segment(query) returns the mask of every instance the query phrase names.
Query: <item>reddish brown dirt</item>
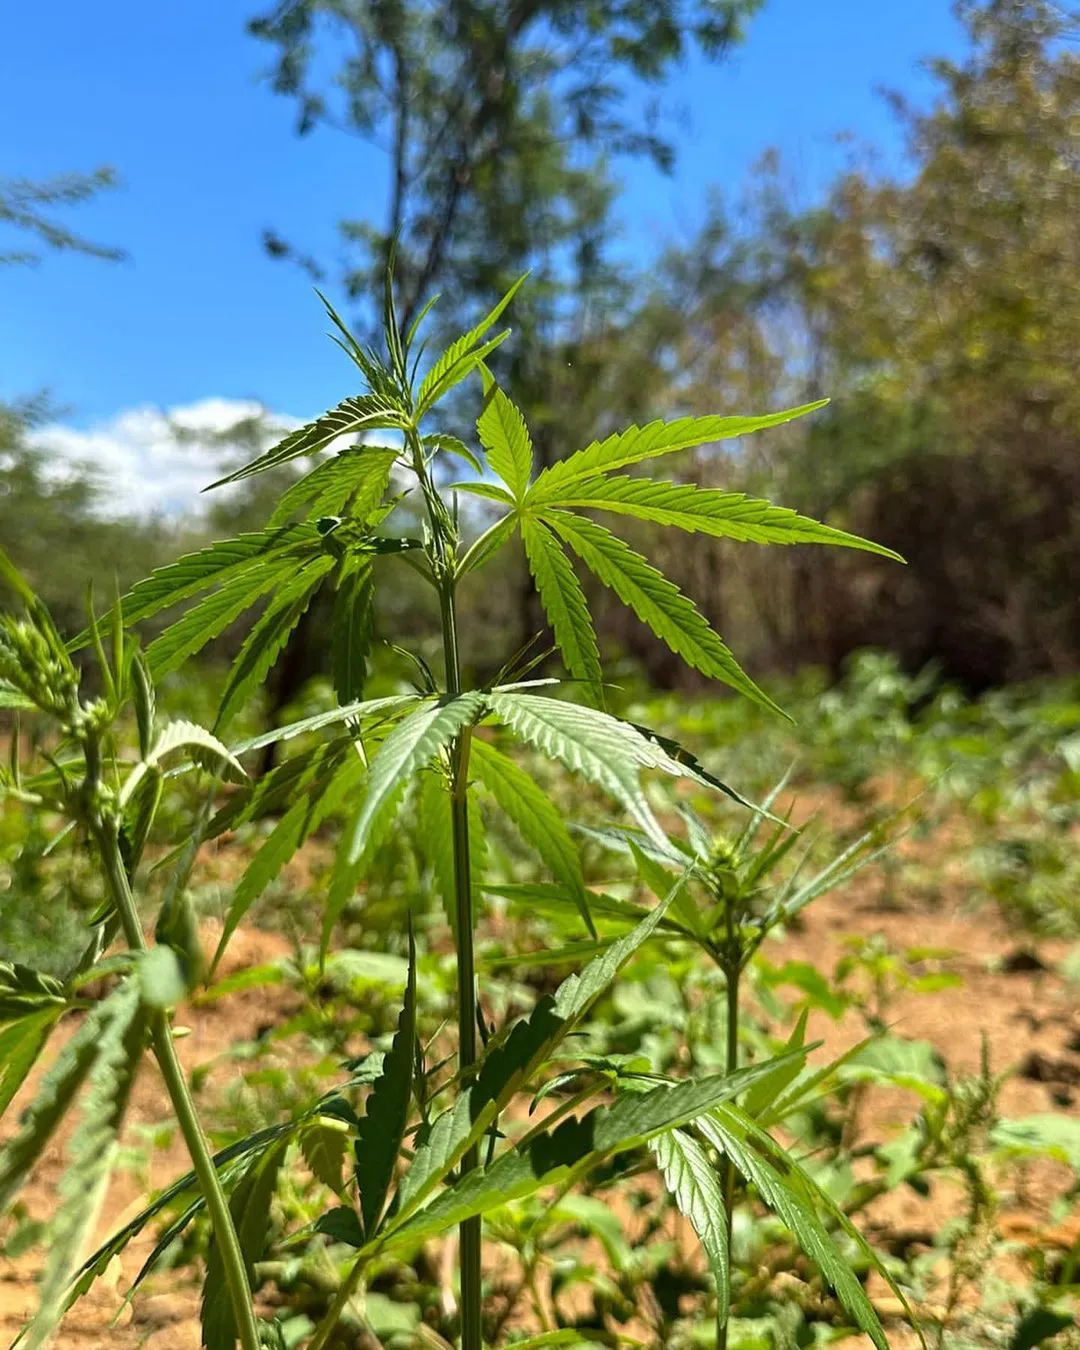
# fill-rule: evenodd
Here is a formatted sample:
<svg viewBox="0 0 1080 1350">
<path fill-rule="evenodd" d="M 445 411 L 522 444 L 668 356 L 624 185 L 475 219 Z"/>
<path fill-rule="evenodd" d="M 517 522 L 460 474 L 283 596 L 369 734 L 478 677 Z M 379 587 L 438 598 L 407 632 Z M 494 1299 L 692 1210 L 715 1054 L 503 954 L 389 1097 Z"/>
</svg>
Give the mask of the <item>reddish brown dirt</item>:
<svg viewBox="0 0 1080 1350">
<path fill-rule="evenodd" d="M 954 952 L 947 965 L 963 977 L 963 986 L 930 993 L 900 993 L 888 1010 L 888 1021 L 898 1033 L 931 1041 L 955 1075 L 978 1071 L 983 1036 L 994 1072 L 1027 1067 L 1007 1080 L 999 1102 L 1004 1115 L 1080 1110 L 1080 1021 L 1075 991 L 1053 969 L 1066 947 L 1043 942 L 1038 949 L 1041 966 L 1015 959 L 1028 945 L 1023 936 L 1007 930 L 989 905 L 972 913 L 970 890 L 949 867 L 939 868 L 934 897 L 895 895 L 885 898 L 880 877 L 868 876 L 840 893 L 820 899 L 808 912 L 801 928 L 770 948 L 770 959 L 807 961 L 829 974 L 845 950 L 845 937 L 882 934 L 893 948 L 930 947 Z M 55 1344 L 62 1350 L 108 1345 L 115 1350 L 197 1350 L 197 1290 L 174 1275 L 164 1276 L 111 1326 L 122 1292 L 149 1249 L 146 1239 L 132 1246 L 69 1317 Z M 1054 1220 L 1050 1208 L 1067 1180 L 1064 1169 L 1043 1165 L 1025 1169 L 1022 1185 L 1003 1177 L 1004 1205 L 996 1220 L 1001 1233 L 1035 1247 L 1061 1246 L 1075 1239 L 1077 1222 Z M 263 989 L 188 1011 L 179 1019 L 193 1029 L 180 1046 L 186 1066 L 206 1062 L 287 1010 L 280 992 Z M 877 1236 L 899 1235 L 924 1246 L 962 1203 L 961 1189 L 941 1183 L 924 1200 L 905 1188 L 880 1197 L 865 1218 Z M 182 1144 L 177 1138 L 153 1155 L 147 1178 L 120 1172 L 110 1191 L 101 1227 L 103 1236 L 136 1209 L 147 1186 L 160 1186 L 188 1166 Z M 0 1261 L 0 1339 L 9 1344 L 34 1306 L 34 1258 Z M 909 1123 L 918 1105 L 910 1093 L 870 1089 L 860 1112 L 860 1139 L 882 1141 Z M 139 1076 L 127 1129 L 166 1120 L 169 1107 L 150 1063 Z M 62 1145 L 53 1144 L 23 1198 L 34 1216 L 48 1216 L 63 1163 Z M 286 944 L 271 934 L 250 930 L 237 933 L 227 961 L 231 969 L 257 964 L 283 954 Z M 810 1033 L 826 1043 L 819 1055 L 835 1055 L 866 1034 L 862 1019 L 850 1012 L 837 1022 L 815 1013 Z M 238 1067 L 216 1069 L 209 1091 L 223 1092 Z M 896 1345 L 908 1343 L 897 1327 Z M 882 1311 L 890 1306 L 882 1290 Z"/>
</svg>

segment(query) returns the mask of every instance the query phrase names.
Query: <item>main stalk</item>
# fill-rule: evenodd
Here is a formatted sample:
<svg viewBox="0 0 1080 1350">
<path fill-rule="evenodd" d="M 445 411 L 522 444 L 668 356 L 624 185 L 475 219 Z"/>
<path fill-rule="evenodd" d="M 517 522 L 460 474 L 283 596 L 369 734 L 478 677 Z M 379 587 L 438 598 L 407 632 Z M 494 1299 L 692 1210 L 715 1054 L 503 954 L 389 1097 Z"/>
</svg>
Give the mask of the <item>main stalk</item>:
<svg viewBox="0 0 1080 1350">
<path fill-rule="evenodd" d="M 457 990 L 459 1037 L 459 1066 L 464 1086 L 477 1059 L 477 1008 L 468 809 L 468 773 L 472 730 L 464 729 L 451 748 L 452 779 L 451 800 L 457 955 Z M 460 1226 L 461 1326 L 461 1350 L 482 1350 L 481 1320 L 482 1296 L 481 1247 L 482 1220 L 479 1216 L 465 1220 Z M 452 695 L 460 694 L 460 666 L 457 643 L 453 583 L 448 579 L 441 592 L 447 692 Z M 479 1167 L 479 1148 L 474 1145 L 463 1157 L 459 1168 L 463 1175 Z"/>
<path fill-rule="evenodd" d="M 740 983 L 743 961 L 743 952 L 737 937 L 732 902 L 729 895 L 726 899 L 726 918 L 727 940 L 719 963 L 725 975 L 726 989 L 726 1054 L 725 1071 L 729 1076 L 738 1069 L 738 1044 Z M 737 1172 L 730 1154 L 725 1153 L 723 1160 L 722 1181 L 727 1251 L 731 1252 Z M 730 1290 L 729 1286 L 728 1313 L 723 1319 L 717 1319 L 716 1350 L 727 1350 L 730 1318 Z"/>
<path fill-rule="evenodd" d="M 454 907 L 457 955 L 457 999 L 460 1073 L 463 1087 L 467 1086 L 477 1059 L 477 1007 L 468 808 L 468 776 L 472 729 L 464 729 L 451 745 L 451 814 L 454 872 Z M 418 435 L 410 437 L 414 465 L 424 497 L 433 536 L 433 572 L 439 597 L 443 644 L 446 691 L 451 697 L 461 693 L 461 673 L 456 616 L 456 542 L 450 520 L 426 470 Z M 478 1216 L 463 1221 L 459 1228 L 461 1350 L 482 1350 L 482 1282 L 481 1251 L 482 1219 Z M 460 1172 L 463 1176 L 479 1167 L 479 1147 L 472 1146 L 461 1159 Z"/>
</svg>

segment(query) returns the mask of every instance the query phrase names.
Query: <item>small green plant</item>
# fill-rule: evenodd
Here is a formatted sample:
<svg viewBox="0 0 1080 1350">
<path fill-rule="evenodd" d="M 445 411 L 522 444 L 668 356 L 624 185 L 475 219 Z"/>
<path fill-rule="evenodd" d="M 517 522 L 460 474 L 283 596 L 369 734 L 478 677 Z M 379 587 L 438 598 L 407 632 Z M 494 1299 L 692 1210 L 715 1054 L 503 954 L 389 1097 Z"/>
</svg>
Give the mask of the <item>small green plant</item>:
<svg viewBox="0 0 1080 1350">
<path fill-rule="evenodd" d="M 87 1016 L 51 1066 L 15 1137 L 0 1152 L 0 1207 L 9 1205 L 84 1084 L 81 1118 L 68 1148 L 72 1164 L 60 1187 L 61 1206 L 51 1227 L 49 1256 L 41 1280 L 40 1308 L 26 1339 L 31 1348 L 45 1344 L 67 1307 L 70 1281 L 84 1245 L 94 1227 L 117 1154 L 121 1124 L 145 1042 L 150 1043 L 182 1131 L 214 1229 L 219 1277 L 229 1287 L 233 1337 L 238 1330 L 245 1349 L 259 1345 L 241 1245 L 175 1049 L 169 1011 L 198 977 L 200 954 L 183 883 L 195 851 L 187 848 L 157 917 L 158 946 L 147 948 L 132 886 L 160 802 L 165 763 L 184 751 L 188 769 L 200 762 L 243 778 L 242 766 L 216 737 L 189 722 L 156 726 L 154 693 L 142 656 L 122 631 L 119 607 L 114 610 L 109 654 L 91 612 L 91 632 L 104 694 L 90 700 L 81 696 L 79 674 L 46 609 L 1 553 L 0 574 L 23 602 L 24 616 L 0 616 L 0 697 L 5 705 L 47 718 L 54 740 L 30 775 L 24 774 L 17 729 L 0 789 L 35 810 L 60 816 L 94 847 L 105 892 L 86 948 L 60 979 L 18 963 L 0 964 L 0 1108 L 7 1109 L 64 1014 L 83 1010 Z M 123 755 L 116 732 L 117 720 L 133 705 L 138 731 L 138 752 L 133 763 Z M 106 996 L 91 1001 L 83 991 L 102 980 L 112 985 Z M 127 949 L 117 956 L 104 955 L 120 935 Z"/>
<path fill-rule="evenodd" d="M 593 516 L 605 512 L 678 529 L 763 544 L 826 543 L 895 554 L 758 498 L 623 472 L 679 451 L 779 425 L 821 404 L 760 417 L 687 417 L 612 434 L 536 473 L 527 423 L 487 365 L 508 332 L 490 334 L 518 287 L 418 376 L 417 330 L 427 311 L 403 335 L 387 279 L 381 353 L 358 342 L 328 306 L 340 343 L 367 387 L 222 482 L 237 481 L 327 450 L 345 434 L 364 439 L 325 458 L 284 492 L 264 530 L 224 541 L 151 574 L 112 613 L 117 659 L 101 663 L 111 702 L 73 714 L 74 675 L 60 640 L 38 633 L 48 696 L 24 686 L 31 655 L 14 646 L 3 674 L 15 692 L 60 717 L 86 759 L 84 787 L 68 787 L 62 760 L 51 771 L 96 841 L 110 888 L 91 965 L 119 931 L 142 952 L 129 883 L 153 811 L 142 806 L 127 843 L 121 811 L 152 798 L 160 753 L 148 736 L 149 689 L 250 608 L 262 606 L 225 685 L 212 734 L 186 730 L 170 739 L 229 768 L 273 742 L 301 747 L 273 769 L 206 810 L 188 848 L 273 810 L 279 818 L 233 891 L 218 949 L 206 970 L 182 966 L 176 996 L 209 979 L 247 911 L 321 822 L 340 809 L 349 813 L 322 913 L 321 962 L 337 923 L 393 832 L 407 797 L 418 804 L 456 949 L 456 1057 L 436 1056 L 420 1037 L 417 955 L 410 925 L 407 985 L 395 1035 L 384 1056 L 365 1058 L 315 1104 L 239 1140 L 209 1160 L 176 1066 L 165 1003 L 151 1005 L 150 1028 L 196 1167 L 90 1258 L 65 1298 L 77 1294 L 144 1225 L 180 1200 L 185 1206 L 157 1245 L 159 1255 L 205 1206 L 215 1226 L 201 1309 L 206 1350 L 255 1349 L 261 1331 L 246 1286 L 265 1246 L 269 1208 L 290 1145 L 320 1134 L 350 1141 L 352 1163 L 321 1172 L 340 1200 L 312 1229 L 354 1253 L 307 1348 L 325 1350 L 379 1264 L 458 1227 L 461 1350 L 481 1350 L 485 1332 L 481 1244 L 483 1215 L 555 1185 L 563 1195 L 595 1168 L 653 1154 L 700 1232 L 716 1276 L 720 1344 L 727 1334 L 731 1200 L 736 1170 L 751 1179 L 805 1246 L 857 1324 L 886 1350 L 873 1308 L 816 1213 L 824 1197 L 769 1129 L 817 1079 L 799 1077 L 808 1050 L 801 1029 L 778 1057 L 738 1067 L 739 975 L 765 933 L 839 873 L 760 902 L 764 878 L 796 837 L 783 821 L 760 852 L 749 847 L 769 808 L 754 810 L 743 848 L 669 839 L 650 806 L 641 777 L 648 770 L 748 804 L 679 743 L 607 712 L 599 649 L 574 557 L 690 666 L 776 712 L 689 598 Z M 522 1127 L 510 1109 L 520 1095 L 538 1097 L 577 1060 L 572 1036 L 637 951 L 663 930 L 704 947 L 727 977 L 727 1060 L 721 1072 L 640 1079 L 589 1073 L 537 1123 Z M 475 944 L 477 905 L 484 892 L 474 799 L 480 783 L 527 840 L 577 915 L 588 963 L 522 1017 L 492 1027 L 478 1007 Z M 586 887 L 577 847 L 559 811 L 500 744 L 506 736 L 560 763 L 614 801 L 635 825 L 629 841 L 658 900 L 650 910 L 619 909 L 623 932 L 602 940 L 595 923 L 603 905 Z M 490 684 L 467 687 L 457 594 L 518 537 L 579 702 L 565 700 L 557 680 L 528 678 L 537 663 L 527 650 L 512 656 Z M 338 705 L 226 748 L 220 737 L 262 684 L 306 608 L 325 584 L 334 585 L 333 681 Z M 376 591 L 399 566 L 411 567 L 433 591 L 440 617 L 441 673 L 413 654 L 411 690 L 367 699 L 364 686 L 375 639 Z M 125 772 L 115 754 L 102 777 L 101 739 L 128 680 L 129 671 L 140 725 L 140 759 Z M 139 658 L 127 656 L 124 627 L 190 600 L 194 602 Z M 473 445 L 445 429 L 466 378 L 479 378 L 482 405 Z M 175 935 L 184 868 L 158 923 L 159 941 L 193 955 Z M 498 518 L 471 531 L 463 497 L 495 505 Z M 474 476 L 447 485 L 445 466 L 455 460 Z M 112 1015 L 106 1000 L 84 1022 Z M 94 625 L 82 641 L 101 646 Z"/>
</svg>

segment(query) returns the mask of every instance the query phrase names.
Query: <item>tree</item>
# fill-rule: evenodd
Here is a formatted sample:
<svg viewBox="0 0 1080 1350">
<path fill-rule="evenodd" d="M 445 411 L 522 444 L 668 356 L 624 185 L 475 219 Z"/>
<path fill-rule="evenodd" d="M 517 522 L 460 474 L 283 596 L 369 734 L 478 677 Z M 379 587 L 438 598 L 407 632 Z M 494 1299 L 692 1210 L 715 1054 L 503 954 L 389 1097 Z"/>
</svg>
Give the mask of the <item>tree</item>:
<svg viewBox="0 0 1080 1350">
<path fill-rule="evenodd" d="M 763 575 L 727 575 L 727 593 L 747 582 L 756 626 L 768 629 L 774 656 L 821 662 L 835 671 L 854 646 L 889 645 L 912 667 L 934 658 L 952 675 L 975 687 L 1080 665 L 1080 534 L 1072 505 L 1080 491 L 1080 403 L 1075 376 L 1080 350 L 1080 167 L 1075 130 L 1080 113 L 1080 58 L 1068 40 L 1080 32 L 1077 17 L 1044 0 L 967 0 L 956 8 L 970 35 L 963 60 L 931 62 L 939 94 L 927 112 L 891 99 L 908 132 L 912 174 L 893 180 L 855 164 L 811 210 L 794 206 L 776 159 L 761 166 L 742 215 L 719 208 L 694 246 L 669 261 L 654 301 L 636 320 L 652 322 L 656 366 L 681 372 L 669 395 L 687 406 L 757 380 L 763 402 L 797 402 L 827 393 L 834 401 L 825 415 L 740 466 L 755 490 L 778 491 L 807 513 L 882 539 L 909 557 L 907 572 L 890 575 L 872 563 L 797 553 L 793 569 L 762 561 Z"/>
<path fill-rule="evenodd" d="M 119 183 L 113 169 L 102 167 L 90 173 L 69 173 L 42 181 L 22 179 L 0 179 L 0 225 L 32 236 L 45 248 L 55 251 L 71 251 L 110 261 L 122 260 L 126 255 L 123 250 L 88 241 L 52 219 L 49 213 L 54 209 L 77 205 L 92 199 L 102 191 L 114 189 Z M 35 264 L 41 260 L 41 253 L 31 250 L 17 250 L 13 252 L 0 251 L 0 265 Z"/>
<path fill-rule="evenodd" d="M 669 169 L 674 149 L 660 133 L 659 110 L 653 102 L 641 123 L 625 113 L 627 89 L 634 80 L 656 88 L 693 45 L 716 59 L 738 38 L 759 0 L 564 0 L 288 0 L 250 24 L 251 32 L 278 48 L 272 87 L 297 99 L 301 135 L 327 124 L 387 147 L 390 175 L 386 221 L 381 228 L 369 219 L 342 222 L 342 239 L 360 253 L 344 277 L 353 297 L 379 292 L 392 241 L 397 241 L 397 274 L 406 329 L 433 288 L 449 280 L 458 304 L 488 293 L 504 272 L 576 245 L 577 256 L 558 259 L 584 275 L 602 254 L 611 189 L 605 168 L 612 155 L 644 156 Z M 318 83 L 318 57 L 336 42 L 346 44 L 330 86 Z M 290 255 L 290 246 L 271 234 L 270 251 Z"/>
<path fill-rule="evenodd" d="M 352 300 L 379 293 L 393 244 L 402 324 L 406 330 L 436 289 L 446 292 L 433 317 L 437 339 L 461 328 L 465 316 L 495 300 L 514 278 L 531 269 L 530 285 L 515 306 L 513 356 L 492 355 L 496 372 L 514 386 L 530 421 L 538 464 L 548 466 L 568 445 L 605 430 L 612 405 L 631 418 L 646 405 L 651 382 L 624 377 L 618 338 L 631 307 L 627 269 L 612 258 L 615 162 L 623 157 L 642 158 L 668 170 L 675 159 L 656 94 L 671 71 L 695 48 L 716 61 L 739 39 L 759 0 L 445 0 L 290 0 L 250 23 L 251 32 L 277 49 L 272 88 L 297 100 L 301 135 L 326 125 L 384 146 L 390 170 L 385 221 L 347 220 L 339 228 L 348 253 L 342 281 Z M 521 566 L 513 603 L 522 642 L 544 627 L 529 573 Z M 321 265 L 272 232 L 264 241 L 272 255 L 297 261 L 321 278 Z M 638 86 L 651 93 L 643 117 L 630 112 L 628 94 Z M 612 380 L 630 397 L 611 400 Z M 335 74 L 319 82 L 329 63 Z"/>
<path fill-rule="evenodd" d="M 31 430 L 49 415 L 50 409 L 41 399 L 13 407 L 0 404 L 0 534 L 6 551 L 27 576 L 59 620 L 76 630 L 85 620 L 86 585 L 91 584 L 98 602 L 104 609 L 114 595 L 117 582 L 123 587 L 170 555 L 174 541 L 160 525 L 107 519 L 100 513 L 102 489 L 88 466 L 51 464 L 47 453 L 33 443 Z"/>
</svg>

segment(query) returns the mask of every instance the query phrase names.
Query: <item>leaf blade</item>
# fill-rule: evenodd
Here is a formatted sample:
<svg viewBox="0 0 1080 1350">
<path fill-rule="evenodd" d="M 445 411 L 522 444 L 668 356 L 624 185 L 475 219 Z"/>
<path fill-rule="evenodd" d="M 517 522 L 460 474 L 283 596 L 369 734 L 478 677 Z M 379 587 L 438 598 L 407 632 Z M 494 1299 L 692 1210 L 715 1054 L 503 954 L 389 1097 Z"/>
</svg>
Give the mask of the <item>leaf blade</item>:
<svg viewBox="0 0 1080 1350">
<path fill-rule="evenodd" d="M 273 598 L 246 638 L 234 663 L 224 690 L 215 722 L 215 731 L 223 728 L 250 698 L 253 692 L 262 684 L 287 641 L 311 603 L 322 581 L 335 564 L 335 560 L 329 555 L 310 562 L 285 583 Z"/>
<path fill-rule="evenodd" d="M 378 394 L 368 394 L 346 399 L 320 417 L 294 431 L 270 449 L 233 472 L 210 484 L 204 491 L 209 491 L 267 471 L 302 456 L 309 456 L 325 449 L 341 436 L 368 430 L 404 427 L 402 413 L 392 402 Z"/>
<path fill-rule="evenodd" d="M 574 482 L 550 504 L 568 509 L 608 511 L 692 533 L 753 543 L 786 545 L 805 543 L 827 544 L 864 550 L 899 561 L 901 556 L 888 548 L 774 504 L 765 499 L 741 493 L 639 477 L 615 476 Z"/>
<path fill-rule="evenodd" d="M 746 675 L 732 654 L 689 598 L 622 540 L 592 520 L 552 510 L 543 517 L 603 584 L 609 587 L 674 652 L 699 672 L 725 683 L 768 710 L 784 715 L 777 705 Z"/>
<path fill-rule="evenodd" d="M 597 639 L 582 587 L 568 558 L 545 524 L 525 517 L 521 521 L 522 538 L 530 571 L 536 584 L 538 594 L 569 673 L 584 683 L 593 702 L 599 706 L 603 704 L 602 673 Z"/>
<path fill-rule="evenodd" d="M 730 1256 L 723 1187 L 705 1151 L 689 1133 L 676 1129 L 658 1136 L 649 1143 L 668 1190 L 696 1232 L 704 1250 L 715 1282 L 717 1298 L 717 1320 L 722 1324 L 727 1321 L 730 1302 Z"/>
<path fill-rule="evenodd" d="M 594 441 L 589 446 L 544 470 L 534 483 L 528 499 L 537 503 L 549 503 L 574 484 L 612 470 L 696 446 L 739 437 L 780 425 L 820 409 L 829 401 L 822 400 L 775 413 L 756 417 L 738 416 L 687 417 L 670 422 L 655 421 L 643 427 L 632 426 L 599 442 Z"/>
<path fill-rule="evenodd" d="M 375 1236 L 388 1197 L 407 1124 L 412 1092 L 416 1047 L 417 1010 L 416 1001 L 416 950 L 411 929 L 409 939 L 409 971 L 403 1006 L 391 1048 L 383 1063 L 382 1073 L 372 1089 L 356 1140 L 356 1172 L 365 1237 Z"/>
<path fill-rule="evenodd" d="M 503 481 L 516 501 L 520 501 L 527 490 L 533 469 L 533 451 L 532 442 L 521 409 L 496 385 L 492 384 L 487 393 L 486 404 L 477 421 L 478 436 L 486 452 L 488 463 Z"/>
<path fill-rule="evenodd" d="M 597 936 L 590 913 L 580 858 L 560 814 L 531 778 L 512 760 L 484 741 L 476 740 L 472 747 L 471 762 L 476 765 L 479 777 L 528 842 L 532 844 L 555 878 L 567 886 L 592 937 Z"/>
<path fill-rule="evenodd" d="M 379 832 L 389 828 L 400 793 L 414 773 L 428 763 L 459 734 L 462 729 L 476 720 L 484 704 L 485 694 L 473 691 L 420 707 L 400 722 L 382 744 L 371 761 L 368 780 L 368 791 L 352 831 L 347 854 L 350 863 L 355 863 L 365 851 L 376 843 Z"/>
</svg>

